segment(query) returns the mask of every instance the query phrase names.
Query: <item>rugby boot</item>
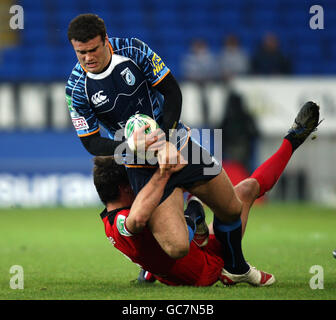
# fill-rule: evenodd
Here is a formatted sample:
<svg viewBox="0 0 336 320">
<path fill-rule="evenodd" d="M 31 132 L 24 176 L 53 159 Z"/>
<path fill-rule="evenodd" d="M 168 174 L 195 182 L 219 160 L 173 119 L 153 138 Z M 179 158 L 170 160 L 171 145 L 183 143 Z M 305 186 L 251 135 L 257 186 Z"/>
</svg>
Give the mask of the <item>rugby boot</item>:
<svg viewBox="0 0 336 320">
<path fill-rule="evenodd" d="M 320 107 L 316 103 L 309 101 L 304 104 L 297 115 L 294 122 L 292 126 L 289 130 L 287 135 L 285 138 L 290 141 L 293 147 L 294 152 L 306 139 L 312 132 L 317 130 L 317 126 L 324 120 L 319 121 L 319 111 Z M 312 137 L 313 139 L 316 137 Z"/>
<path fill-rule="evenodd" d="M 143 269 L 140 269 L 140 271 L 137 280 L 140 283 L 152 283 L 156 281 L 156 280 L 155 276 L 151 273 Z"/>
<path fill-rule="evenodd" d="M 268 286 L 272 285 L 275 281 L 275 277 L 272 274 L 261 271 L 250 265 L 250 270 L 243 274 L 237 275 L 239 274 L 232 274 L 227 271 L 223 267 L 220 277 L 220 281 L 226 286 L 234 285 L 238 283 L 247 283 L 253 286 L 259 287 L 264 286 Z"/>
<path fill-rule="evenodd" d="M 189 195 L 187 201 L 188 205 L 191 201 L 196 201 L 201 205 L 199 206 L 198 207 L 198 214 L 195 220 L 196 224 L 196 232 L 195 230 L 193 241 L 200 247 L 204 247 L 208 242 L 209 234 L 209 230 L 207 224 L 205 220 L 205 214 L 202 202 L 195 196 Z"/>
</svg>

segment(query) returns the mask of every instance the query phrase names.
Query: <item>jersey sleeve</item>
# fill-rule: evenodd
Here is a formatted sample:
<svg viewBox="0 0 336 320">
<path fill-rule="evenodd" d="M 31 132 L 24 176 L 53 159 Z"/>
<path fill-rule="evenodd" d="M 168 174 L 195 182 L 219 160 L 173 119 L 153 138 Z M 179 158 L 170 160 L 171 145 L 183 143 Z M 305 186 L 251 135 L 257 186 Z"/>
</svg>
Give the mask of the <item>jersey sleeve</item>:
<svg viewBox="0 0 336 320">
<path fill-rule="evenodd" d="M 151 50 L 149 46 L 140 40 L 136 38 L 132 38 L 131 41 L 132 55 L 134 60 L 143 72 L 148 81 L 154 86 L 161 82 L 164 78 L 170 71 L 158 54 Z"/>
<path fill-rule="evenodd" d="M 95 133 L 99 131 L 100 127 L 99 126 L 98 120 L 95 115 L 91 108 L 86 94 L 85 87 L 85 74 L 83 70 L 82 72 L 77 68 L 75 68 L 70 76 L 65 88 L 66 100 L 67 106 L 69 110 L 72 123 L 79 137 L 84 137 Z"/>
<path fill-rule="evenodd" d="M 126 220 L 128 216 L 130 210 L 129 209 L 123 210 L 117 213 L 112 221 L 110 216 L 105 217 L 103 220 L 105 227 L 105 233 L 107 237 L 112 243 L 115 247 L 127 256 L 132 257 L 137 251 L 137 247 L 136 242 L 137 236 L 129 232 L 126 227 Z"/>
</svg>

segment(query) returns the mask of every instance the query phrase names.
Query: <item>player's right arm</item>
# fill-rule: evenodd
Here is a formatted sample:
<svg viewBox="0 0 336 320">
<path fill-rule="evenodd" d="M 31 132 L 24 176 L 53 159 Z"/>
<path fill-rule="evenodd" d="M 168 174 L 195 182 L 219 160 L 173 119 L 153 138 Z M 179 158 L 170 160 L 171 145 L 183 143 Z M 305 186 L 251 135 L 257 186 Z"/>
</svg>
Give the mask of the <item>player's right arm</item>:
<svg viewBox="0 0 336 320">
<path fill-rule="evenodd" d="M 114 152 L 117 147 L 125 141 L 115 141 L 111 139 L 107 138 L 101 136 L 99 132 L 95 133 L 87 136 L 80 137 L 80 139 L 83 145 L 87 151 L 91 154 L 95 156 L 107 156 L 114 155 Z"/>
<path fill-rule="evenodd" d="M 146 185 L 145 185 L 137 195 L 135 200 L 132 205 L 129 215 L 126 220 L 126 226 L 128 231 L 132 233 L 137 233 L 141 232 L 146 225 L 156 207 L 158 206 L 164 191 L 166 185 L 173 171 L 168 171 L 163 175 L 161 175 L 159 170 L 157 170 Z"/>
</svg>

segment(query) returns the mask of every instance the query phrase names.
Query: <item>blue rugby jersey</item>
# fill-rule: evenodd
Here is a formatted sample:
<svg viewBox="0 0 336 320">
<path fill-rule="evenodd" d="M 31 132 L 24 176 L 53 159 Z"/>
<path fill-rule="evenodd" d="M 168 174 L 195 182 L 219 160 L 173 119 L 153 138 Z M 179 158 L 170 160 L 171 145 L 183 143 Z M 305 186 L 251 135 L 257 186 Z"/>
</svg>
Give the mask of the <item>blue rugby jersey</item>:
<svg viewBox="0 0 336 320">
<path fill-rule="evenodd" d="M 110 139 L 114 139 L 115 132 L 124 127 L 130 116 L 140 112 L 154 118 L 161 127 L 163 122 L 163 96 L 154 88 L 170 71 L 158 55 L 154 52 L 143 42 L 135 38 L 109 38 L 109 43 L 112 54 L 112 59 L 107 69 L 98 75 L 86 71 L 78 62 L 73 69 L 66 86 L 66 98 L 72 121 L 79 137 L 84 137 L 98 132 L 101 125 L 107 130 Z M 187 138 L 187 132 L 185 137 L 180 139 L 182 146 Z M 176 129 L 185 128 L 181 122 Z"/>
</svg>

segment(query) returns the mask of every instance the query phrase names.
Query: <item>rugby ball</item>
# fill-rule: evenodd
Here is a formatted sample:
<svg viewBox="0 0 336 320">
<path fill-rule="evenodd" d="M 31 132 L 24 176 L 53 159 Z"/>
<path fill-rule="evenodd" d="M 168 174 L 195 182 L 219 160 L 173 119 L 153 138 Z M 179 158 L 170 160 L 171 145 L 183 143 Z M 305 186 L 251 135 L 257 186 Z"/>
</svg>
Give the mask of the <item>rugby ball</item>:
<svg viewBox="0 0 336 320">
<path fill-rule="evenodd" d="M 133 137 L 134 131 L 144 126 L 149 124 L 151 126 L 145 130 L 145 134 L 149 134 L 159 128 L 159 126 L 156 121 L 149 116 L 148 116 L 144 114 L 135 114 L 130 117 L 127 122 L 125 126 L 124 133 L 124 135 L 127 140 L 128 145 L 131 151 L 136 152 L 135 143 Z M 141 156 L 145 156 L 142 154 L 137 153 L 139 154 L 136 155 Z"/>
</svg>

